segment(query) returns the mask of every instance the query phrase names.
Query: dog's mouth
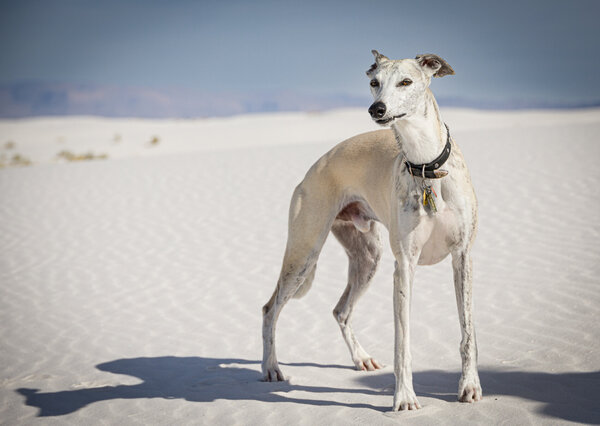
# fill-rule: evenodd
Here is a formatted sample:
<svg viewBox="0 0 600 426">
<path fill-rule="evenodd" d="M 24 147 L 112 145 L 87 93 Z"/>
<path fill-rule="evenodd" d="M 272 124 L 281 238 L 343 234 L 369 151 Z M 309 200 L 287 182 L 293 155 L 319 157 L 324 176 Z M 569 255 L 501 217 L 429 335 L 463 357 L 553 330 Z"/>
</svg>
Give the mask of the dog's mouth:
<svg viewBox="0 0 600 426">
<path fill-rule="evenodd" d="M 381 119 L 375 120 L 376 123 L 382 125 L 388 124 L 389 123 L 399 118 L 405 117 L 406 113 L 402 113 L 404 114 L 397 115 L 386 119 Z"/>
</svg>

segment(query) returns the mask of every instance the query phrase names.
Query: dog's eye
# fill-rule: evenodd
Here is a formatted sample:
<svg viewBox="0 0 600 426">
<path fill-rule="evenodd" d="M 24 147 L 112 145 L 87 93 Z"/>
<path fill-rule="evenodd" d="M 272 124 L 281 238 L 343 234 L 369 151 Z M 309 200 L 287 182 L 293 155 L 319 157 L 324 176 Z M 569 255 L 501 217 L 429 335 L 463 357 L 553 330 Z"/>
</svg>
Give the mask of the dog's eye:
<svg viewBox="0 0 600 426">
<path fill-rule="evenodd" d="M 408 79 L 405 79 L 403 80 L 397 84 L 397 87 L 406 86 L 412 84 L 412 80 Z"/>
<path fill-rule="evenodd" d="M 370 86 L 373 87 L 379 87 L 380 84 L 379 83 L 377 80 L 374 79 L 370 81 Z"/>
</svg>

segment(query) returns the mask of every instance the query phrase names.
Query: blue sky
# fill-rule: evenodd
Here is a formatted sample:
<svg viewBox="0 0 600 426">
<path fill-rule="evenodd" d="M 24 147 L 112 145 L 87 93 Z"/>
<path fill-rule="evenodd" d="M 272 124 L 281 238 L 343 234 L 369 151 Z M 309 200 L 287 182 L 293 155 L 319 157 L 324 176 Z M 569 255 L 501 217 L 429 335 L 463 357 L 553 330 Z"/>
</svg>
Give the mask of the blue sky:
<svg viewBox="0 0 600 426">
<path fill-rule="evenodd" d="M 411 1 L 394 0 L 376 1 L 158 1 L 16 0 L 0 2 L 0 84 L 31 80 L 90 83 L 160 88 L 174 87 L 215 92 L 250 92 L 292 90 L 360 95 L 368 93 L 368 81 L 363 72 L 372 64 L 371 49 L 376 49 L 392 58 L 414 57 L 417 53 L 435 53 L 446 59 L 456 71 L 456 75 L 434 81 L 433 86 L 439 96 L 497 100 L 516 99 L 559 101 L 600 101 L 600 82 L 596 75 L 600 60 L 600 0 Z"/>
</svg>

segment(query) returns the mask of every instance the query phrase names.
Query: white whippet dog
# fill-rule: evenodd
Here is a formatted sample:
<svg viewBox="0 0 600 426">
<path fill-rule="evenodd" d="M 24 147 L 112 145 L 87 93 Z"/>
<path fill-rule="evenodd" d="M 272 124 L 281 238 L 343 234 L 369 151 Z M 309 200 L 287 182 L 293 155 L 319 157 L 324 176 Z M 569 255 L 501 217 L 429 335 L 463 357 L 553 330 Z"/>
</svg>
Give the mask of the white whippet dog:
<svg viewBox="0 0 600 426">
<path fill-rule="evenodd" d="M 482 393 L 477 368 L 477 352 L 472 313 L 472 271 L 470 253 L 477 226 L 477 202 L 465 162 L 442 120 L 437 104 L 429 87 L 431 78 L 454 74 L 451 67 L 437 55 L 420 55 L 413 59 L 391 60 L 374 50 L 375 62 L 367 72 L 375 102 L 368 110 L 374 121 L 392 128 L 358 135 L 337 145 L 314 164 L 294 192 L 290 207 L 288 237 L 281 273 L 274 293 L 263 309 L 263 374 L 266 381 L 286 380 L 278 365 L 275 350 L 275 325 L 282 308 L 290 298 L 303 296 L 311 286 L 319 253 L 330 230 L 344 247 L 349 258 L 348 284 L 333 312 L 357 369 L 372 370 L 382 368 L 360 345 L 351 328 L 351 315 L 355 303 L 369 285 L 380 259 L 381 245 L 377 221 L 388 229 L 391 247 L 396 260 L 395 264 L 393 296 L 395 335 L 395 387 L 393 410 L 420 409 L 412 384 L 409 315 L 413 276 L 417 265 L 435 264 L 451 253 L 457 306 L 462 334 L 460 346 L 462 369 L 458 393 L 459 401 L 472 402 L 481 399 Z"/>
</svg>

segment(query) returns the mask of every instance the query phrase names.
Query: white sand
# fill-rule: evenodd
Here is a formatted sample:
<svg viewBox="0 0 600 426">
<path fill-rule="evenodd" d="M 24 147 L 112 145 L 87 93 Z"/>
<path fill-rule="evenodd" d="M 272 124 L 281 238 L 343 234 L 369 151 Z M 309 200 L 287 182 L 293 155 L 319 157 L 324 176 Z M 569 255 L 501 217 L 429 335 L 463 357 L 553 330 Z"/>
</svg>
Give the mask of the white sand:
<svg viewBox="0 0 600 426">
<path fill-rule="evenodd" d="M 288 203 L 293 189 L 312 162 L 335 143 L 354 134 L 375 128 L 361 109 L 316 114 L 276 114 L 193 121 L 66 118 L 0 121 L 0 150 L 7 162 L 16 152 L 36 163 L 32 166 L 0 169 L 0 424 L 340 424 L 477 424 L 552 424 L 576 422 L 600 424 L 600 168 L 600 110 L 539 112 L 484 112 L 445 110 L 444 115 L 469 164 L 480 205 L 480 229 L 474 252 L 476 329 L 478 333 L 483 401 L 471 405 L 455 402 L 461 360 L 457 349 L 460 338 L 449 261 L 417 269 L 411 322 L 415 390 L 423 408 L 417 412 L 390 413 L 393 386 L 392 259 L 388 249 L 370 290 L 355 311 L 355 330 L 365 348 L 388 367 L 375 373 L 356 372 L 331 312 L 345 285 L 346 256 L 333 238 L 325 244 L 311 293 L 285 307 L 278 325 L 278 354 L 289 383 L 261 383 L 261 309 L 275 286 L 285 243 Z M 107 153 L 110 159 L 66 164 L 55 157 L 59 151 Z M 159 144 L 148 143 L 156 135 Z"/>
</svg>

